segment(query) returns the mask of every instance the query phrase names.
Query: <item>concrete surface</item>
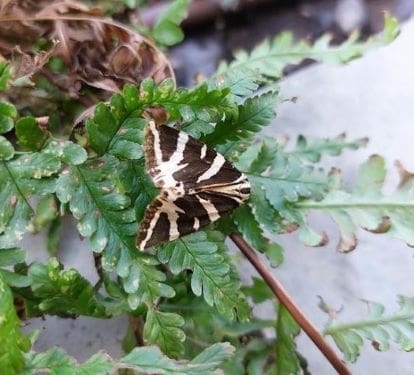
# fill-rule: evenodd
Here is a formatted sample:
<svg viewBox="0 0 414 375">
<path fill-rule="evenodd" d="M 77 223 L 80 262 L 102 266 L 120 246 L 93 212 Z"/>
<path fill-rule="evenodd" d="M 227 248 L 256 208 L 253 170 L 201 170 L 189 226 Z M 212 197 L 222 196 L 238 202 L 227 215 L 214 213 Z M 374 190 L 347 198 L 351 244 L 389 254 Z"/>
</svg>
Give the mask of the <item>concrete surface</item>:
<svg viewBox="0 0 414 375">
<path fill-rule="evenodd" d="M 397 175 L 392 165 L 395 159 L 401 160 L 409 169 L 414 170 L 414 133 L 412 129 L 414 122 L 414 48 L 414 20 L 404 26 L 402 34 L 396 42 L 344 67 L 313 65 L 290 76 L 282 83 L 282 92 L 286 97 L 298 96 L 297 104 L 287 103 L 280 106 L 278 118 L 273 125 L 265 130 L 266 134 L 278 135 L 287 134 L 294 140 L 299 133 L 312 137 L 330 137 L 346 131 L 350 139 L 369 136 L 370 142 L 367 148 L 358 152 L 347 151 L 342 157 L 325 159 L 324 166 L 335 165 L 341 167 L 347 182 L 351 182 L 360 163 L 373 153 L 379 153 L 385 156 L 389 163 L 390 171 L 387 189 L 391 190 L 397 181 Z M 337 230 L 328 219 L 316 217 L 315 227 L 327 230 L 331 240 L 325 248 L 307 248 L 301 245 L 295 235 L 281 236 L 277 239 L 285 248 L 286 262 L 275 272 L 293 297 L 315 323 L 322 328 L 328 317 L 317 307 L 318 302 L 317 295 L 321 295 L 334 307 L 345 306 L 340 316 L 345 321 L 358 320 L 367 310 L 360 298 L 384 303 L 391 312 L 397 309 L 396 296 L 400 294 L 414 297 L 413 250 L 401 242 L 382 235 L 374 235 L 359 231 L 359 248 L 347 255 L 336 253 Z M 54 345 L 60 345 L 77 358 L 84 359 L 102 348 L 117 356 L 121 355 L 120 342 L 126 327 L 126 321 L 122 318 L 106 321 L 92 319 L 64 320 L 49 317 L 44 320 L 32 321 L 26 329 L 43 326 L 46 332 L 42 333 L 36 346 L 37 350 L 44 350 Z M 387 374 L 392 371 L 396 375 L 414 374 L 414 354 L 394 351 L 379 353 L 367 345 L 358 363 L 350 366 L 354 374 Z M 67 228 L 64 238 L 62 258 L 66 264 L 77 267 L 85 276 L 94 279 L 91 255 L 86 241 L 80 241 L 72 223 Z M 299 351 L 308 359 L 312 374 L 335 374 L 331 367 L 302 333 L 298 340 Z M 32 259 L 42 257 L 39 249 L 43 247 L 42 239 L 27 238 L 24 245 L 30 251 Z M 260 308 L 260 314 L 269 315 L 269 308 Z"/>
</svg>

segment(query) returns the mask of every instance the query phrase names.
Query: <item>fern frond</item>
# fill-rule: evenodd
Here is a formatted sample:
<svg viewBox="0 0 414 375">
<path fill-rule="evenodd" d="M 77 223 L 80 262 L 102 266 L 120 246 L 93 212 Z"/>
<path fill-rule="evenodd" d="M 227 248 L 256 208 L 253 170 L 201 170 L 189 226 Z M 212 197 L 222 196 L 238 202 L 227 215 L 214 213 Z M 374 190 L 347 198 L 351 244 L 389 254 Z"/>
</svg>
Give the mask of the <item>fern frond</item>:
<svg viewBox="0 0 414 375">
<path fill-rule="evenodd" d="M 0 335 L 1 339 L 0 352 L 0 367 L 3 373 L 8 374 L 14 374 L 21 373 L 25 365 L 24 353 L 30 349 L 30 340 L 21 332 L 20 325 L 20 321 L 17 316 L 14 306 L 13 299 L 13 295 L 9 287 L 3 279 L 2 273 L 0 276 Z"/>
<path fill-rule="evenodd" d="M 248 144 L 257 133 L 261 131 L 263 127 L 269 125 L 276 116 L 274 108 L 280 100 L 279 95 L 274 92 L 269 92 L 258 96 L 247 99 L 243 105 L 239 105 L 237 118 L 230 118 L 220 122 L 215 126 L 214 131 L 203 138 L 203 141 L 212 146 L 220 146 L 216 149 L 228 158 L 235 159 L 234 151 L 238 143 Z"/>
<path fill-rule="evenodd" d="M 357 246 L 356 234 L 357 228 L 361 227 L 375 233 L 382 233 L 386 232 L 393 237 L 403 240 L 410 245 L 414 245 L 414 227 L 412 223 L 412 219 L 414 212 L 414 175 L 405 170 L 400 165 L 400 184 L 394 193 L 389 196 L 383 195 L 382 191 L 386 175 L 385 162 L 381 156 L 375 155 L 360 167 L 355 187 L 351 192 L 340 190 L 340 176 L 337 170 L 336 175 L 336 188 L 327 194 L 322 200 L 297 202 L 296 206 L 299 210 L 299 214 L 304 215 L 311 210 L 319 211 L 330 215 L 339 227 L 341 238 L 337 249 L 344 252 L 353 250 Z"/>
<path fill-rule="evenodd" d="M 398 21 L 394 18 L 386 15 L 384 22 L 384 29 L 381 35 L 372 37 L 366 41 L 359 41 L 359 32 L 352 33 L 346 41 L 339 45 L 330 45 L 331 36 L 327 34 L 318 39 L 312 44 L 306 41 L 295 42 L 291 32 L 284 32 L 278 35 L 271 40 L 267 39 L 257 46 L 251 52 L 241 51 L 235 53 L 233 62 L 227 63 L 223 62 L 219 67 L 217 73 L 213 78 L 210 85 L 218 87 L 227 87 L 231 89 L 232 94 L 238 97 L 242 96 L 246 97 L 251 95 L 255 89 L 255 84 L 264 83 L 267 79 L 278 80 L 282 75 L 284 70 L 288 65 L 297 64 L 306 59 L 310 59 L 321 62 L 335 64 L 343 64 L 356 58 L 371 50 L 390 43 L 399 35 Z"/>
<path fill-rule="evenodd" d="M 241 320 L 247 319 L 249 315 L 249 308 L 239 291 L 239 287 L 238 283 L 230 273 L 231 267 L 227 259 L 222 253 L 224 245 L 224 235 L 218 232 L 212 232 L 200 231 L 162 246 L 157 253 L 158 259 L 163 263 L 168 263 L 172 273 L 177 274 L 186 270 L 192 270 L 191 283 L 191 287 L 194 294 L 198 296 L 203 295 L 205 301 L 211 306 L 215 306 L 219 312 L 228 318 L 233 320 L 236 315 Z"/>
<path fill-rule="evenodd" d="M 343 352 L 346 361 L 355 362 L 359 355 L 365 339 L 371 342 L 377 350 L 384 351 L 389 350 L 392 341 L 398 344 L 401 350 L 410 351 L 414 350 L 414 299 L 402 296 L 399 299 L 400 310 L 396 313 L 388 316 L 384 314 L 385 310 L 383 305 L 376 303 L 369 303 L 370 314 L 366 319 L 351 323 L 342 324 L 336 321 L 331 321 L 324 330 L 324 334 L 332 337 L 339 349 Z"/>
<path fill-rule="evenodd" d="M 100 352 L 94 355 L 83 363 L 79 363 L 72 357 L 59 348 L 53 348 L 44 353 L 39 353 L 31 352 L 25 355 L 26 363 L 25 367 L 20 373 L 24 375 L 47 371 L 52 374 L 64 374 L 69 373 L 75 375 L 99 375 L 112 373 L 122 369 L 129 369 L 141 374 L 152 374 L 171 375 L 175 374 L 190 375 L 194 374 L 211 375 L 218 374 L 218 370 L 222 363 L 233 355 L 234 349 L 229 343 L 218 343 L 207 348 L 203 351 L 191 361 L 182 360 L 178 361 L 171 359 L 163 354 L 158 347 L 154 346 L 136 347 L 129 354 L 118 360 L 114 360 L 104 353 Z"/>
<path fill-rule="evenodd" d="M 96 252 L 103 252 L 102 262 L 105 270 L 110 271 L 114 269 L 124 280 L 124 286 L 131 296 L 129 300 L 131 308 L 136 308 L 138 304 L 147 301 L 151 302 L 163 296 L 170 297 L 174 294 L 173 290 L 163 283 L 165 276 L 156 269 L 157 262 L 155 258 L 147 254 L 139 253 L 135 246 L 135 239 L 137 228 L 134 209 L 128 196 L 120 192 L 120 186 L 117 182 L 118 176 L 119 161 L 111 155 L 107 155 L 102 158 L 92 159 L 79 166 L 67 168 L 58 179 L 56 191 L 59 200 L 63 203 L 69 203 L 69 207 L 73 215 L 78 221 L 78 229 L 81 235 L 90 239 L 92 250 Z M 139 299 L 135 293 L 139 291 Z M 131 281 L 133 271 L 133 284 Z"/>
<path fill-rule="evenodd" d="M 291 153 L 307 161 L 314 163 L 319 162 L 323 155 L 336 156 L 340 155 L 345 149 L 356 150 L 366 145 L 368 141 L 367 137 L 348 142 L 345 133 L 343 133 L 333 138 L 318 139 L 310 141 L 302 135 L 298 136 L 296 147 Z"/>
<path fill-rule="evenodd" d="M 299 159 L 293 155 L 286 154 L 277 144 L 268 139 L 250 145 L 241 155 L 235 165 L 247 175 L 252 186 L 256 190 L 263 189 L 267 200 L 272 205 L 275 210 L 282 210 L 286 202 L 297 202 L 300 198 L 309 197 L 320 199 L 324 196 L 329 187 L 330 181 L 323 171 L 314 168 L 305 164 Z"/>
<path fill-rule="evenodd" d="M 276 331 L 276 345 L 275 349 L 276 355 L 276 374 L 302 374 L 301 364 L 296 351 L 295 337 L 300 333 L 300 328 L 296 322 L 282 304 L 279 304 L 278 309 Z"/>
<path fill-rule="evenodd" d="M 28 271 L 28 275 L 31 281 L 31 295 L 27 297 L 26 303 L 28 312 L 28 315 L 41 315 L 45 314 L 60 315 L 64 316 L 70 314 L 106 318 L 110 316 L 106 311 L 103 297 L 96 293 L 93 286 L 74 269 L 69 269 L 63 270 L 56 258 L 50 258 L 46 265 L 35 263 L 31 265 Z"/>
<path fill-rule="evenodd" d="M 173 313 L 162 312 L 150 307 L 148 311 L 144 328 L 144 340 L 151 344 L 157 343 L 163 352 L 171 356 L 176 357 L 183 353 L 184 349 L 185 334 L 181 327 L 184 325 L 184 320 L 180 315 Z"/>
<path fill-rule="evenodd" d="M 21 155 L 13 158 L 14 150 L 10 144 L 12 152 L 8 160 L 0 160 L 0 249 L 5 248 L 11 248 L 16 246 L 22 238 L 26 230 L 30 218 L 33 213 L 33 209 L 29 203 L 29 197 L 33 195 L 44 195 L 54 192 L 55 188 L 55 179 L 51 177 L 59 171 L 61 164 L 59 159 L 52 155 L 40 152 Z M 1 144 L 0 146 L 0 155 L 1 153 Z"/>
</svg>

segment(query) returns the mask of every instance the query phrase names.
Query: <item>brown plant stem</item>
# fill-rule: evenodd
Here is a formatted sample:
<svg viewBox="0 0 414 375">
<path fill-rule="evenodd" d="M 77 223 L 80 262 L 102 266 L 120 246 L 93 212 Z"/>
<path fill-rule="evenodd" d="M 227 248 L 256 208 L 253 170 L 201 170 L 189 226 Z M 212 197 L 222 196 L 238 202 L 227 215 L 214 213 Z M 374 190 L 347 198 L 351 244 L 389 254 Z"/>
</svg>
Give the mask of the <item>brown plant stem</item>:
<svg viewBox="0 0 414 375">
<path fill-rule="evenodd" d="M 257 254 L 244 239 L 239 233 L 233 233 L 229 236 L 235 244 L 246 257 L 270 288 L 276 297 L 284 306 L 303 330 L 323 354 L 340 375 L 347 375 L 352 374 L 336 353 L 327 343 L 318 330 L 299 308 L 289 295 L 282 285 L 265 265 Z"/>
</svg>

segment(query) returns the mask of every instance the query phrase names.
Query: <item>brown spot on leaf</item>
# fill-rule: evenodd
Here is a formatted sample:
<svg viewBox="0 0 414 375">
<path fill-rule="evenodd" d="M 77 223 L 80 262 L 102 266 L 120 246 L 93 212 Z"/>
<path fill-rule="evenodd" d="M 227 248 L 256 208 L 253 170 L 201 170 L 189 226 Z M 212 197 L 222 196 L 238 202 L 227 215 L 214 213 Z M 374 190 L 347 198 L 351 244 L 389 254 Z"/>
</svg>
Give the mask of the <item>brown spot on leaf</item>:
<svg viewBox="0 0 414 375">
<path fill-rule="evenodd" d="M 384 233 L 388 231 L 392 225 L 391 220 L 388 216 L 384 216 L 386 217 L 383 217 L 381 223 L 374 229 L 362 228 L 372 233 Z"/>
<path fill-rule="evenodd" d="M 344 236 L 341 232 L 341 237 L 337 247 L 337 251 L 344 253 L 347 253 L 352 251 L 356 248 L 357 244 L 357 239 L 354 233 L 350 236 Z"/>
<path fill-rule="evenodd" d="M 399 187 L 405 186 L 404 185 L 409 182 L 414 178 L 414 174 L 405 169 L 405 168 L 399 160 L 395 161 L 395 163 L 399 176 L 400 180 L 399 185 Z"/>
<path fill-rule="evenodd" d="M 15 206 L 18 200 L 17 196 L 15 195 L 11 195 L 10 200 L 10 204 L 11 206 Z"/>
</svg>

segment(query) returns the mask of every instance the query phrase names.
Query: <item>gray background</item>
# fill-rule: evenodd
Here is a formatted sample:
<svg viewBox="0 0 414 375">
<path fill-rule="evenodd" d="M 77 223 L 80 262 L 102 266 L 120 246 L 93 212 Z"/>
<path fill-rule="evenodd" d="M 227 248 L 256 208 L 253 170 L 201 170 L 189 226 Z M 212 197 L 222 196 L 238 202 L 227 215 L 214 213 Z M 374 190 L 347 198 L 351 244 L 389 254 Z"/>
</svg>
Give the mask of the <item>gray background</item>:
<svg viewBox="0 0 414 375">
<path fill-rule="evenodd" d="M 323 65 L 313 65 L 289 76 L 281 85 L 284 97 L 298 96 L 296 104 L 288 102 L 279 107 L 277 121 L 264 131 L 269 135 L 289 135 L 293 141 L 299 133 L 311 137 L 333 137 L 346 130 L 350 140 L 368 135 L 370 142 L 366 149 L 356 152 L 347 151 L 342 157 L 325 159 L 324 164 L 327 168 L 335 164 L 343 170 L 346 184 L 353 180 L 358 165 L 374 152 L 384 155 L 388 162 L 389 174 L 386 191 L 390 192 L 399 180 L 393 165 L 395 159 L 401 160 L 408 169 L 414 170 L 413 134 L 414 102 L 414 21 L 404 24 L 401 36 L 390 46 L 373 52 L 347 66 L 335 67 Z M 345 321 L 357 320 L 366 313 L 366 305 L 359 299 L 367 299 L 385 304 L 390 312 L 397 309 L 396 296 L 400 294 L 414 297 L 413 251 L 403 243 L 383 235 L 374 235 L 359 231 L 359 248 L 347 255 L 336 253 L 337 230 L 327 218 L 317 216 L 314 221 L 314 227 L 326 230 L 331 240 L 324 248 L 306 248 L 297 241 L 295 234 L 281 236 L 277 239 L 285 248 L 285 263 L 275 272 L 296 301 L 321 329 L 328 318 L 317 306 L 318 302 L 317 295 L 321 295 L 334 307 L 345 306 L 339 317 Z M 127 321 L 122 317 L 105 321 L 87 318 L 64 320 L 52 317 L 30 321 L 25 329 L 44 328 L 36 345 L 36 350 L 45 350 L 57 344 L 82 361 L 101 348 L 116 357 L 121 356 L 120 342 L 125 332 Z M 412 353 L 403 353 L 392 350 L 386 353 L 379 353 L 367 345 L 357 363 L 350 366 L 354 374 L 385 374 L 391 371 L 395 374 L 409 374 L 414 372 L 414 357 Z M 91 254 L 86 241 L 80 241 L 73 222 L 68 222 L 61 245 L 60 257 L 67 267 L 76 267 L 85 276 L 92 280 L 96 280 Z M 310 370 L 315 374 L 334 374 L 333 370 L 303 332 L 298 339 L 299 349 L 309 361 Z M 47 259 L 43 251 L 45 238 L 28 236 L 22 245 L 29 250 L 30 259 Z M 258 315 L 271 315 L 271 308 L 265 305 L 258 308 Z M 241 267 L 254 273 L 247 264 Z"/>
</svg>

